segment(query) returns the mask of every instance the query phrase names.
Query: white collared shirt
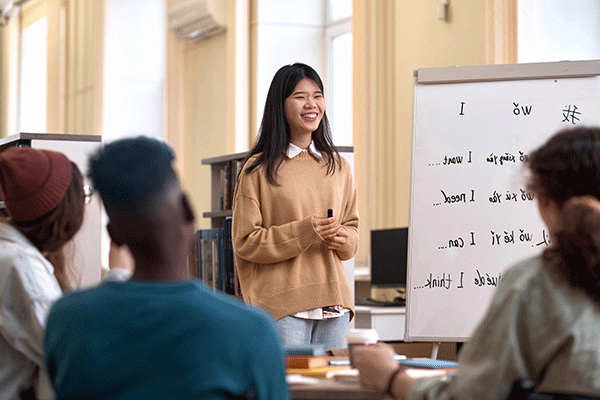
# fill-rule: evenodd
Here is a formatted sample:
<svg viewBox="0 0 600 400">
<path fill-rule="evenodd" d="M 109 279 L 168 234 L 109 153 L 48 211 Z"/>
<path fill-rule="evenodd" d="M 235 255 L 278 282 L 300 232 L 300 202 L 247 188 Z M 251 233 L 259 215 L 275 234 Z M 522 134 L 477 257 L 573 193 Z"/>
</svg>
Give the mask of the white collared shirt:
<svg viewBox="0 0 600 400">
<path fill-rule="evenodd" d="M 304 151 L 308 151 L 316 157 L 321 160 L 324 160 L 320 151 L 315 148 L 314 142 L 311 141 L 311 143 L 307 149 L 302 149 L 292 143 L 290 143 L 287 151 L 287 156 L 291 159 L 298 155 L 302 152 Z"/>
</svg>

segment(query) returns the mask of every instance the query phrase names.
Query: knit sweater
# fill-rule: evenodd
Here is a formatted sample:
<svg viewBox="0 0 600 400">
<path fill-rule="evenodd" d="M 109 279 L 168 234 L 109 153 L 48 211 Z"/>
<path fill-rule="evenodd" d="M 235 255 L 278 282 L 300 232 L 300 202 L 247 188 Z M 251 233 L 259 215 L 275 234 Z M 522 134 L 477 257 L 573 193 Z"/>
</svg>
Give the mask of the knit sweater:
<svg viewBox="0 0 600 400">
<path fill-rule="evenodd" d="M 326 306 L 339 305 L 351 310 L 351 318 L 355 314 L 350 286 L 341 261 L 350 259 L 355 255 L 358 243 L 358 215 L 356 190 L 349 162 L 341 157 L 341 168 L 336 168 L 335 174 L 327 174 L 327 165 L 309 152 L 303 152 L 292 159 L 284 158 L 276 176 L 277 185 L 268 183 L 264 165 L 247 174 L 245 169 L 255 161 L 255 156 L 248 160 L 238 180 L 234 194 L 232 236 L 236 265 L 244 301 L 267 310 L 276 320 L 297 312 Z M 330 207 L 348 233 L 347 242 L 337 250 L 329 250 L 320 236 L 314 229 L 312 219 L 315 215 L 325 217 Z"/>
</svg>

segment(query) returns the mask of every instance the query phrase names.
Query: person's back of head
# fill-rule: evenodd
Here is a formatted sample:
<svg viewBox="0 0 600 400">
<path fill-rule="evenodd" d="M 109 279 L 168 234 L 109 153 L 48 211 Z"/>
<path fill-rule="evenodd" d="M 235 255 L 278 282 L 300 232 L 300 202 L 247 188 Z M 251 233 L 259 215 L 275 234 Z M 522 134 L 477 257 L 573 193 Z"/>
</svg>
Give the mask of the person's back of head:
<svg viewBox="0 0 600 400">
<path fill-rule="evenodd" d="M 534 191 L 540 202 L 544 197 L 558 206 L 559 217 L 552 233 L 556 241 L 544 254 L 547 259 L 557 259 L 560 272 L 571 285 L 581 288 L 596 301 L 600 303 L 600 127 L 578 127 L 559 131 L 529 156 L 528 165 L 530 171 L 529 188 Z"/>
<path fill-rule="evenodd" d="M 126 243 L 136 261 L 135 277 L 140 277 L 149 272 L 158 273 L 157 269 L 159 262 L 162 266 L 165 273 L 171 265 L 181 263 L 181 258 L 187 256 L 193 229 L 194 217 L 188 201 L 179 184 L 179 180 L 173 168 L 174 153 L 167 144 L 158 140 L 142 136 L 117 140 L 106 145 L 90 158 L 89 173 L 95 189 L 99 193 L 109 217 L 108 229 L 112 239 L 119 245 Z"/>
</svg>

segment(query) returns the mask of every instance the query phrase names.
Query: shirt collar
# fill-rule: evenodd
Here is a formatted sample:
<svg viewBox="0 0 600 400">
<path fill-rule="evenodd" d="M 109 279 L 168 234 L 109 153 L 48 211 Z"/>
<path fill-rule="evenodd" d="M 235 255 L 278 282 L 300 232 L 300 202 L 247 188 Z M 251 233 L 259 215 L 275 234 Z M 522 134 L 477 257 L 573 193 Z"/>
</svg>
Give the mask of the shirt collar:
<svg viewBox="0 0 600 400">
<path fill-rule="evenodd" d="M 292 143 L 290 143 L 288 149 L 287 154 L 288 158 L 292 159 L 293 158 L 298 155 L 305 150 L 300 148 Z M 314 144 L 315 143 L 311 141 L 311 143 L 308 148 L 307 150 L 320 160 L 324 159 L 323 158 L 321 152 L 317 150 Z"/>
</svg>

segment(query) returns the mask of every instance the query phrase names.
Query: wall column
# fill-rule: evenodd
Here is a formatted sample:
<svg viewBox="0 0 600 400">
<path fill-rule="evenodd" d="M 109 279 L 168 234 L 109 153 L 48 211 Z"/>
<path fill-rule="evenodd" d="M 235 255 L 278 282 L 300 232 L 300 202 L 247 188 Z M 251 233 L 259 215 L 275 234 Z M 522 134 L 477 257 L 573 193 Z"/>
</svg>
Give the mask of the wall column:
<svg viewBox="0 0 600 400">
<path fill-rule="evenodd" d="M 394 44 L 394 0 L 371 1 L 367 0 L 354 0 L 352 25 L 353 33 L 353 66 L 354 70 L 353 83 L 353 124 L 354 128 L 353 137 L 355 164 L 355 178 L 359 202 L 360 224 L 359 228 L 360 246 L 355 257 L 357 266 L 368 265 L 370 250 L 370 230 L 383 223 L 394 221 L 394 217 L 380 212 L 380 210 L 393 210 L 397 208 L 390 204 L 390 195 L 394 190 L 393 184 L 383 178 L 389 173 L 393 173 L 393 152 L 396 147 L 390 145 L 394 140 L 394 119 L 393 115 L 395 91 Z"/>
<path fill-rule="evenodd" d="M 15 17 L 10 20 L 6 26 L 0 28 L 0 137 L 6 137 L 18 133 L 18 109 L 19 99 L 18 95 L 19 77 L 19 65 L 20 25 L 20 18 Z"/>
<path fill-rule="evenodd" d="M 486 64 L 500 64 L 517 63 L 518 54 L 517 9 L 517 0 L 486 0 Z"/>
<path fill-rule="evenodd" d="M 185 120 L 185 91 L 184 56 L 185 44 L 175 36 L 171 30 L 167 21 L 165 29 L 166 39 L 165 97 L 164 110 L 164 124 L 165 140 L 171 145 L 177 156 L 175 161 L 176 167 L 181 174 L 182 181 L 186 182 L 188 178 L 184 171 L 189 171 L 189 167 L 186 163 L 185 150 L 185 137 L 187 130 Z M 166 4 L 167 10 L 166 14 L 168 19 L 168 9 L 175 4 L 180 2 L 180 0 L 167 0 Z"/>
</svg>

